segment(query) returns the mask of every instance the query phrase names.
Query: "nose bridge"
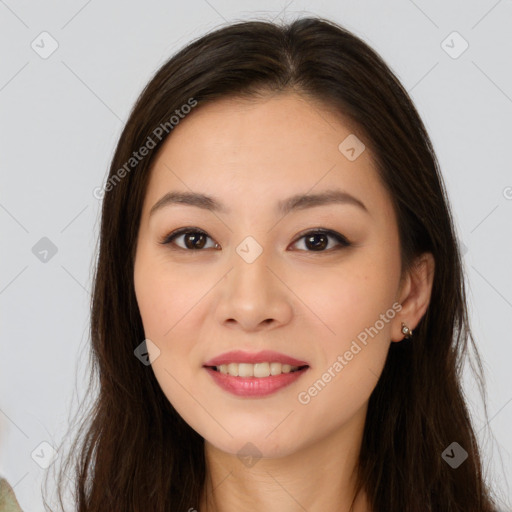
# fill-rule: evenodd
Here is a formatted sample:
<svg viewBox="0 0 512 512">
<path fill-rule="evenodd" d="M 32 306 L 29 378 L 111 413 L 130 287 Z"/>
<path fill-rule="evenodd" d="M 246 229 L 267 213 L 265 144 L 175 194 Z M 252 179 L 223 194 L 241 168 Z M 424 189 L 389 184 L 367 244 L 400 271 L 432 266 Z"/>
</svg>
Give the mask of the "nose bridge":
<svg viewBox="0 0 512 512">
<path fill-rule="evenodd" d="M 279 292 L 274 289 L 272 294 L 272 289 L 275 288 L 276 283 L 271 281 L 275 278 L 268 268 L 272 263 L 273 258 L 271 249 L 265 248 L 252 236 L 248 236 L 239 243 L 232 255 L 231 262 L 233 268 L 230 277 L 230 292 L 236 294 L 240 300 L 249 300 L 252 302 L 258 300 L 265 300 Z"/>
<path fill-rule="evenodd" d="M 288 298 L 280 281 L 275 275 L 272 266 L 275 259 L 271 249 L 264 248 L 254 237 L 248 236 L 236 247 L 230 259 L 230 266 L 231 270 L 227 275 L 222 293 L 221 302 L 218 306 L 217 315 L 220 322 L 235 321 L 248 330 L 254 328 L 261 324 L 269 324 L 271 319 L 279 323 L 287 321 L 291 312 L 291 308 Z"/>
</svg>

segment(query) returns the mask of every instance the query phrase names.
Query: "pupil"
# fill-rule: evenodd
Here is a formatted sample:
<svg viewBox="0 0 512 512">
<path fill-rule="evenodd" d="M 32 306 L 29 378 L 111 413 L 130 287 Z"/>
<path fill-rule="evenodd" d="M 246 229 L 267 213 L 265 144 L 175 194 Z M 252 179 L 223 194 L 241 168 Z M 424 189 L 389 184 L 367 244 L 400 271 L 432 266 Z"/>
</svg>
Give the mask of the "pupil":
<svg viewBox="0 0 512 512">
<path fill-rule="evenodd" d="M 203 235 L 199 233 L 195 234 L 190 232 L 186 238 L 186 244 L 187 248 L 194 249 L 202 248 L 204 245 L 204 237 Z M 201 238 L 199 237 L 203 237 L 202 243 L 198 244 L 196 244 L 198 238 Z M 191 244 L 189 244 L 189 241 L 191 241 Z"/>
<path fill-rule="evenodd" d="M 315 234 L 311 235 L 306 238 L 306 244 L 308 248 L 318 249 L 321 248 L 321 249 L 325 248 L 327 244 L 326 245 L 327 238 L 325 234 L 319 233 L 320 234 Z M 317 238 L 321 238 L 321 242 L 318 242 Z M 314 241 L 317 240 L 316 242 Z"/>
</svg>

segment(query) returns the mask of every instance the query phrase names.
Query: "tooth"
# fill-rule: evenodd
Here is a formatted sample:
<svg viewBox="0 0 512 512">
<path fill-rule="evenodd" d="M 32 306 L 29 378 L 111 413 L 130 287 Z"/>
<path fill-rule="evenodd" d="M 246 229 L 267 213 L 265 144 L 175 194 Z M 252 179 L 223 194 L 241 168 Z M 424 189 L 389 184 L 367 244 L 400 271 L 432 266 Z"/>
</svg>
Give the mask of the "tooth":
<svg viewBox="0 0 512 512">
<path fill-rule="evenodd" d="M 253 369 L 254 365 L 253 364 L 245 363 L 240 363 L 238 366 L 238 376 L 243 377 L 252 377 L 253 375 Z"/>
<path fill-rule="evenodd" d="M 238 364 L 236 363 L 231 363 L 227 365 L 228 371 L 229 374 L 233 376 L 237 376 L 239 375 Z"/>
<path fill-rule="evenodd" d="M 299 366 L 294 366 L 287 364 L 282 364 L 278 362 L 264 362 L 252 364 L 250 363 L 237 363 L 233 362 L 228 364 L 223 364 L 215 367 L 216 370 L 224 374 L 228 374 L 232 376 L 264 378 L 273 375 L 279 375 L 283 373 L 290 373 L 299 370 Z"/>
<path fill-rule="evenodd" d="M 258 363 L 254 364 L 254 377 L 268 377 L 270 374 L 270 367 L 268 362 L 264 362 L 262 363 Z"/>
<path fill-rule="evenodd" d="M 272 362 L 270 365 L 270 371 L 271 375 L 277 375 L 281 374 L 281 370 L 282 364 L 277 362 Z"/>
</svg>

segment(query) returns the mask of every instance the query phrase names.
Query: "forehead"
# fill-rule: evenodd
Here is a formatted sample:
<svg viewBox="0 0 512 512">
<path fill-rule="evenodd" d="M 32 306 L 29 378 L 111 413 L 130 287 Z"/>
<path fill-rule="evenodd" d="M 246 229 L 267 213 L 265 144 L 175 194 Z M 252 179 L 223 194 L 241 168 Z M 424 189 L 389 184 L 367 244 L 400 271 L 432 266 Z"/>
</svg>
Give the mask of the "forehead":
<svg viewBox="0 0 512 512">
<path fill-rule="evenodd" d="M 314 102 L 296 93 L 280 93 L 256 99 L 225 98 L 197 107 L 176 126 L 166 140 L 153 163 L 146 196 L 145 213 L 162 195 L 170 191 L 201 192 L 220 198 L 231 206 L 242 209 L 250 205 L 264 207 L 267 202 L 272 206 L 281 199 L 295 194 L 324 191 L 333 188 L 342 189 L 359 198 L 371 208 L 389 213 L 390 199 L 376 171 L 372 156 L 363 136 L 348 120 L 319 102 Z M 356 145 L 358 152 L 365 148 L 355 160 L 347 158 L 345 151 L 347 143 Z"/>
</svg>

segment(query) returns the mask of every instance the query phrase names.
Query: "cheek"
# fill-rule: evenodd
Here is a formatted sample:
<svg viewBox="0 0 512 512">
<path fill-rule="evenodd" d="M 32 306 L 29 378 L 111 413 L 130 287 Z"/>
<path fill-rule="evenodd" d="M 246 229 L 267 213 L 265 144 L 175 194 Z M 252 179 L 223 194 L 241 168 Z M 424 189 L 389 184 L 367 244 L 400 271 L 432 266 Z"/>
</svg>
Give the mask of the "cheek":
<svg viewBox="0 0 512 512">
<path fill-rule="evenodd" d="M 181 323 L 188 313 L 200 300 L 207 290 L 207 283 L 205 279 L 198 279 L 189 273 L 172 267 L 168 262 L 148 251 L 142 252 L 137 258 L 134 270 L 135 293 L 146 336 L 162 343 L 171 338 L 174 331 L 181 327 Z"/>
<path fill-rule="evenodd" d="M 198 279 L 189 272 L 178 271 L 161 258 L 148 250 L 139 253 L 135 262 L 134 273 L 135 292 L 144 330 L 145 337 L 153 342 L 153 348 L 148 344 L 152 368 L 162 390 L 171 403 L 186 414 L 193 402 L 187 393 L 183 393 L 183 384 L 190 393 L 198 393 L 194 390 L 195 382 L 191 377 L 192 373 L 191 366 L 197 363 L 197 373 L 200 369 L 194 346 L 194 336 L 198 336 L 198 316 L 202 318 L 206 314 L 202 307 L 201 300 L 216 280 Z"/>
<path fill-rule="evenodd" d="M 384 288 L 376 289 L 372 275 L 353 273 L 342 280 L 324 287 L 323 292 L 315 298 L 315 310 L 328 330 L 321 325 L 317 328 L 326 334 L 315 336 L 318 357 L 317 363 L 305 380 L 296 398 L 306 418 L 325 417 L 324 429 L 334 429 L 347 422 L 367 401 L 376 385 L 385 363 L 391 340 L 391 321 L 396 313 L 392 307 L 393 301 L 392 295 Z"/>
<path fill-rule="evenodd" d="M 322 269 L 310 274 L 301 289 L 304 299 L 322 322 L 318 324 L 316 340 L 318 357 L 317 366 L 308 378 L 302 389 L 303 396 L 298 398 L 299 403 L 310 406 L 310 411 L 333 407 L 342 407 L 347 413 L 356 411 L 368 398 L 375 386 L 385 363 L 391 340 L 391 327 L 397 308 L 393 307 L 399 272 L 398 262 L 389 255 L 375 255 L 368 252 L 368 257 L 358 257 L 337 268 Z"/>
<path fill-rule="evenodd" d="M 342 344 L 355 337 L 363 330 L 375 324 L 384 313 L 393 305 L 398 277 L 391 267 L 379 264 L 375 259 L 366 261 L 354 258 L 349 264 L 329 269 L 318 269 L 313 272 L 309 272 L 306 279 L 302 278 L 295 288 L 299 296 L 308 305 L 325 327 L 325 339 Z M 389 322 L 382 326 L 379 322 L 379 329 L 389 333 L 390 327 Z"/>
</svg>

